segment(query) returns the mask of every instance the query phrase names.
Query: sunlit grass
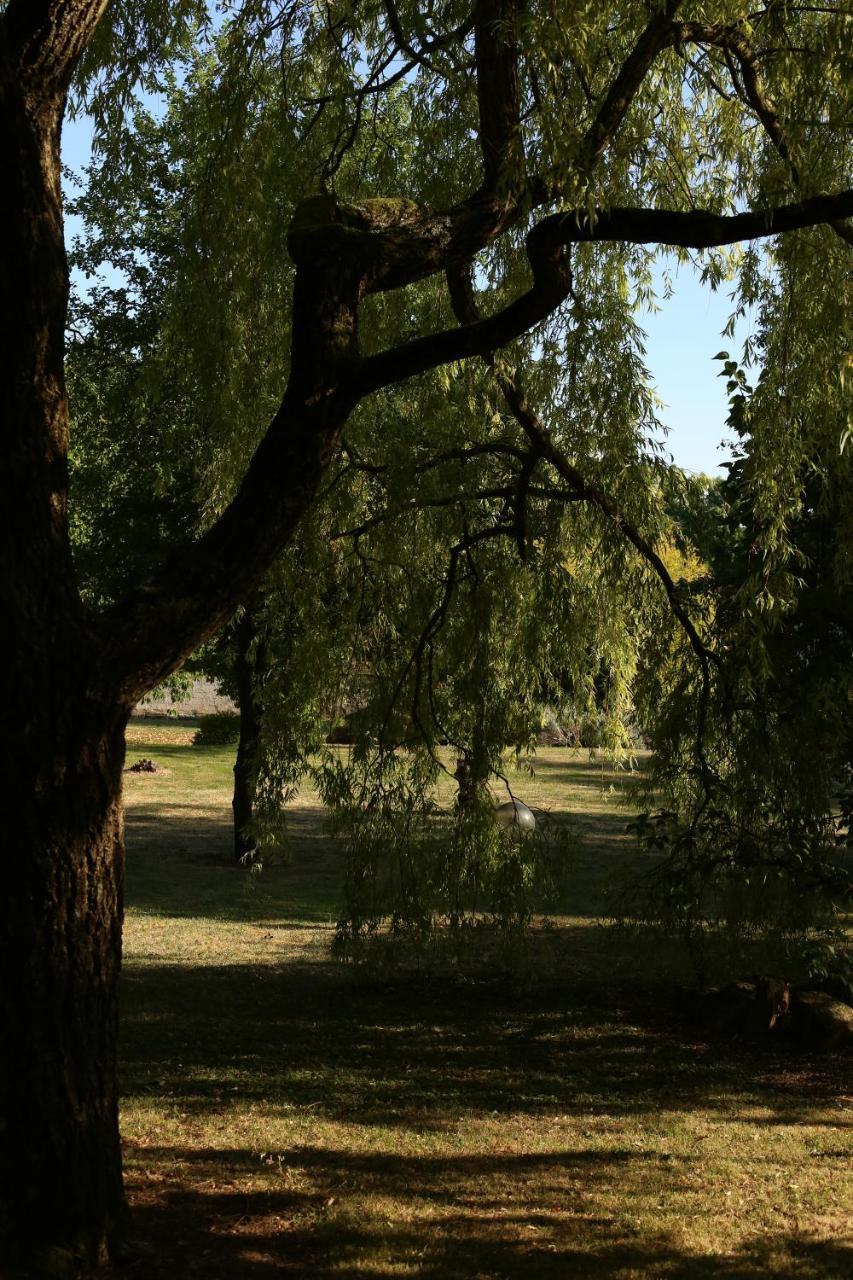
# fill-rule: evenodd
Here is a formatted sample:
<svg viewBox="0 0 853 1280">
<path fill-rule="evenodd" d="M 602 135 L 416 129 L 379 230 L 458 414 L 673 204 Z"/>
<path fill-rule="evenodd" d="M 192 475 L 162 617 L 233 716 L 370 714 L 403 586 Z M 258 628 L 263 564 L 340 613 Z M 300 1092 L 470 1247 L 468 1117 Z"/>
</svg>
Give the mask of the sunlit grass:
<svg viewBox="0 0 853 1280">
<path fill-rule="evenodd" d="M 565 909 L 547 942 L 559 961 L 547 977 L 517 985 L 500 975 L 378 978 L 336 963 L 329 954 L 339 900 L 340 851 L 325 833 L 317 798 L 307 793 L 294 802 L 290 859 L 254 877 L 231 861 L 230 815 L 232 748 L 192 748 L 186 725 L 132 727 L 127 762 L 148 755 L 171 772 L 127 777 L 129 858 L 123 1026 L 123 1131 L 140 1275 L 217 1277 L 291 1275 L 461 1277 L 845 1276 L 853 1272 L 849 1226 L 853 1210 L 850 1082 L 841 1059 L 707 1043 L 672 1027 L 666 986 L 596 924 L 610 874 L 636 857 L 618 795 L 632 780 L 579 753 L 544 751 L 534 778 L 519 777 L 512 788 L 529 804 L 571 815 L 581 843 Z"/>
</svg>

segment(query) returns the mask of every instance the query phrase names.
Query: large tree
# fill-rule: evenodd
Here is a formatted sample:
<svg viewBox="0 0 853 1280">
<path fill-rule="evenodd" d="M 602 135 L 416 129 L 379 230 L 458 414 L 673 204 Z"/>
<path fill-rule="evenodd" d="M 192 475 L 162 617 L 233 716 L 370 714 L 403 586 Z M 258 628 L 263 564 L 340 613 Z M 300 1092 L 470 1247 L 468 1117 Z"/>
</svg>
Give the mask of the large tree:
<svg viewBox="0 0 853 1280">
<path fill-rule="evenodd" d="M 170 49 L 185 49 L 205 6 L 98 0 L 8 0 L 0 13 L 0 264 L 0 506 L 3 528 L 0 570 L 5 608 L 3 682 L 4 900 L 2 914 L 0 1196 L 6 1245 L 31 1254 L 37 1240 L 90 1261 L 108 1256 L 123 1209 L 116 1094 L 116 990 L 120 964 L 123 863 L 121 796 L 124 727 L 133 704 L 229 618 L 291 541 L 338 449 L 343 427 L 362 401 L 395 384 L 450 363 L 492 354 L 549 321 L 548 342 L 578 302 L 574 280 L 596 264 L 599 291 L 643 277 L 642 245 L 704 250 L 814 231 L 829 263 L 848 248 L 853 192 L 847 189 L 845 19 L 834 5 L 632 2 L 612 8 L 516 0 L 430 5 L 244 1 L 216 39 L 211 70 L 194 85 L 224 161 L 210 172 L 223 185 L 245 176 L 228 170 L 228 138 L 249 129 L 257 116 L 255 64 L 267 57 L 279 64 L 280 166 L 298 166 L 306 140 L 320 127 L 331 143 L 313 195 L 298 206 L 286 239 L 294 273 L 279 301 L 289 310 L 290 358 L 280 401 L 229 503 L 200 537 L 167 553 L 157 568 L 104 610 L 87 607 L 72 569 L 67 510 L 68 407 L 63 370 L 68 279 L 63 230 L 60 155 L 62 122 L 75 73 L 107 130 L 121 132 L 120 105 Z M 548 471 L 620 529 L 623 514 L 562 447 L 509 365 L 497 364 L 495 381 L 525 435 L 524 475 Z M 335 187 L 364 131 L 383 136 L 374 103 L 392 94 L 419 176 L 409 191 L 379 191 L 350 168 L 343 200 Z M 446 273 L 448 304 L 421 312 L 412 304 L 402 338 L 384 348 L 374 343 L 382 299 Z M 212 289 L 199 303 L 194 323 L 217 335 L 228 297 Z M 535 363 L 536 341 L 516 349 Z M 609 446 L 590 437 L 592 460 Z"/>
</svg>

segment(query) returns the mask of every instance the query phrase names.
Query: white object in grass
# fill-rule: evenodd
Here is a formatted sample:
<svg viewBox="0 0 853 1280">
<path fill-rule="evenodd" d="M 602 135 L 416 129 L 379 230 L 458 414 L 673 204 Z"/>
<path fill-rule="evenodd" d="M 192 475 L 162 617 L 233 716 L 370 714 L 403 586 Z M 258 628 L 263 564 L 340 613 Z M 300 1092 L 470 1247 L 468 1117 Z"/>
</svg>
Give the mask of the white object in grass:
<svg viewBox="0 0 853 1280">
<path fill-rule="evenodd" d="M 533 813 L 525 804 L 518 799 L 514 799 L 497 807 L 495 814 L 497 822 L 502 826 L 514 828 L 519 834 L 531 832 L 535 829 L 536 821 Z"/>
</svg>

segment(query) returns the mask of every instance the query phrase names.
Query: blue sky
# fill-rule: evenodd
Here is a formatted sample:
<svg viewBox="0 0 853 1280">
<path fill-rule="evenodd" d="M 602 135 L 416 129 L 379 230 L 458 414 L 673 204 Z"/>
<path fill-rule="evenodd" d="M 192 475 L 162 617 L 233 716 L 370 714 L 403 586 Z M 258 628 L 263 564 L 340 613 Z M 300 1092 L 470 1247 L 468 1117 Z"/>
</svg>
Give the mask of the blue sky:
<svg viewBox="0 0 853 1280">
<path fill-rule="evenodd" d="M 724 381 L 718 377 L 719 365 L 712 358 L 722 347 L 737 352 L 742 341 L 740 328 L 738 341 L 722 340 L 721 334 L 732 308 L 726 287 L 715 292 L 700 284 L 690 268 L 677 269 L 670 264 L 674 295 L 665 301 L 662 297 L 658 313 L 642 315 L 641 322 L 648 334 L 646 362 L 664 406 L 659 415 L 669 431 L 664 445 L 678 465 L 692 471 L 718 472 L 729 454 L 721 445 L 726 435 L 727 403 Z M 92 133 L 85 117 L 74 121 L 66 121 L 63 137 L 63 162 L 77 171 L 89 160 Z M 73 220 L 66 230 L 69 241 L 74 233 Z"/>
<path fill-rule="evenodd" d="M 692 471 L 717 472 L 730 455 L 728 448 L 720 445 L 730 435 L 725 426 L 728 409 L 725 380 L 719 377 L 720 364 L 712 359 L 723 348 L 737 355 L 745 335 L 743 323 L 737 326 L 735 340 L 721 336 L 733 307 L 726 285 L 713 293 L 688 267 L 675 272 L 674 263 L 671 268 L 674 295 L 667 300 L 661 299 L 658 313 L 642 315 L 641 322 L 648 333 L 646 362 L 665 407 L 659 415 L 669 431 L 666 447 L 678 465 Z"/>
</svg>

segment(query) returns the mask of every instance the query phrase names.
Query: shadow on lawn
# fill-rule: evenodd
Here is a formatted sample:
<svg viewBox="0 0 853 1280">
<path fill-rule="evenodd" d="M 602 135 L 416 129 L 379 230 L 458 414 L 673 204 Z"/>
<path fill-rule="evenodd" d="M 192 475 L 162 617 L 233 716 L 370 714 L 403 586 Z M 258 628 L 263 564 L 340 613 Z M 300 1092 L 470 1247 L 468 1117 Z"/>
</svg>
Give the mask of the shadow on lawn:
<svg viewBox="0 0 853 1280">
<path fill-rule="evenodd" d="M 327 836 L 317 808 L 295 807 L 288 811 L 288 846 L 285 855 L 265 866 L 261 876 L 254 876 L 233 857 L 233 827 L 227 809 L 220 818 L 201 816 L 191 803 L 168 799 L 137 805 L 126 814 L 128 857 L 126 904 L 128 909 L 151 915 L 237 921 L 277 915 L 281 921 L 327 921 L 336 916 L 340 897 L 341 849 Z"/>
<path fill-rule="evenodd" d="M 279 1182 L 257 1190 L 258 1154 L 241 1150 L 148 1148 L 129 1174 L 135 1254 L 126 1272 L 155 1280 L 178 1275 L 224 1280 L 279 1275 L 388 1278 L 405 1274 L 454 1280 L 483 1280 L 629 1276 L 730 1278 L 764 1276 L 840 1278 L 852 1273 L 853 1248 L 799 1235 L 782 1221 L 778 1233 L 754 1237 L 735 1255 L 687 1253 L 668 1232 L 642 1237 L 632 1223 L 633 1208 L 662 1180 L 672 1180 L 672 1170 L 652 1170 L 656 1158 L 622 1150 L 466 1157 L 402 1158 L 308 1147 L 291 1151 L 278 1171 Z M 612 1212 L 594 1212 L 594 1205 L 615 1192 Z M 147 1176 L 149 1164 L 160 1173 Z"/>
<path fill-rule="evenodd" d="M 339 966 L 290 963 L 285 966 L 130 967 L 125 976 L 122 1029 L 123 1093 L 128 1097 L 154 1094 L 189 1117 L 256 1103 L 273 1113 L 310 1107 L 325 1118 L 368 1125 L 442 1130 L 466 1116 L 604 1113 L 616 1116 L 661 1109 L 680 1110 L 708 1104 L 709 1094 L 734 1092 L 765 1111 L 765 1123 L 820 1123 L 816 1113 L 838 1094 L 838 1066 L 829 1055 L 818 1065 L 792 1052 L 752 1052 L 735 1045 L 720 1052 L 675 1035 L 660 1004 L 641 993 L 602 984 L 546 987 L 514 995 L 500 981 L 367 983 Z"/>
<path fill-rule="evenodd" d="M 145 913 L 182 917 L 203 915 L 213 919 L 238 919 L 247 901 L 248 870 L 233 859 L 233 829 L 227 809 L 218 817 L 203 816 L 192 802 L 159 796 L 137 803 L 125 814 L 128 847 L 127 906 Z M 330 909 L 337 915 L 343 876 L 343 845 L 328 834 L 318 807 L 292 805 L 287 812 L 287 837 L 283 855 L 268 862 L 251 888 L 257 898 L 280 899 L 283 920 L 295 918 L 290 898 L 295 892 L 299 912 L 311 919 L 328 919 Z M 622 868 L 629 864 L 635 872 L 644 860 L 626 832 L 628 813 L 621 810 L 608 815 L 571 814 L 570 823 L 577 849 L 567 870 L 567 885 L 559 902 L 542 903 L 542 909 L 594 920 L 606 912 L 610 892 Z M 249 904 L 248 919 L 257 914 Z"/>
<path fill-rule="evenodd" d="M 692 1210 L 690 1177 L 704 1162 L 701 1145 L 680 1155 L 631 1145 L 629 1117 L 702 1108 L 712 1123 L 729 1123 L 733 1106 L 755 1126 L 828 1125 L 843 1068 L 836 1059 L 708 1045 L 672 1028 L 666 994 L 635 959 L 630 982 L 619 976 L 603 934 L 590 926 L 557 926 L 546 935 L 556 977 L 514 989 L 507 978 L 397 977 L 389 983 L 330 961 L 297 960 L 296 934 L 328 922 L 340 892 L 340 851 L 324 834 L 316 807 L 292 810 L 292 861 L 265 871 L 255 891 L 242 893 L 250 878 L 231 859 L 228 814 L 217 820 L 152 791 L 127 818 L 130 838 L 128 904 L 137 914 L 238 922 L 245 963 L 175 964 L 129 959 L 122 994 L 122 1089 L 125 1100 L 147 1101 L 163 1119 L 156 1145 L 127 1143 L 126 1157 L 136 1251 L 125 1272 L 133 1280 L 242 1280 L 276 1275 L 388 1280 L 405 1274 L 433 1280 L 561 1280 L 565 1277 L 665 1277 L 722 1280 L 762 1276 L 839 1278 L 853 1273 L 852 1249 L 798 1235 L 780 1207 L 777 1232 L 752 1239 L 737 1255 L 687 1253 L 669 1229 Z M 622 812 L 578 819 L 588 850 L 574 916 L 593 910 L 606 856 L 625 820 Z M 655 1234 L 639 1235 L 637 1209 L 660 1196 L 669 1206 L 669 1225 Z M 513 1152 L 511 1137 L 537 1116 L 553 1150 Z M 255 1140 L 246 1116 L 263 1140 L 264 1122 L 297 1145 L 267 1154 L 235 1146 Z M 460 1123 L 478 1120 L 478 1153 L 454 1152 Z M 590 1138 L 590 1149 L 574 1150 L 571 1129 Z M 843 1152 L 834 1149 L 813 1153 L 835 1161 Z M 573 767 L 554 761 L 555 776 Z"/>
</svg>

